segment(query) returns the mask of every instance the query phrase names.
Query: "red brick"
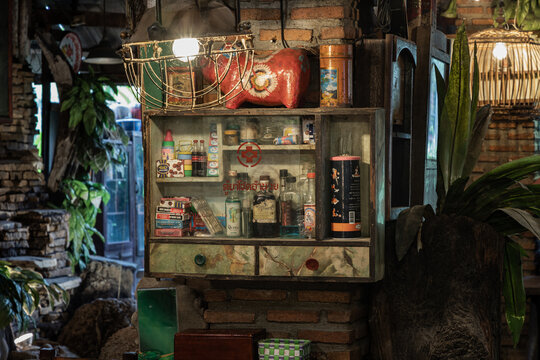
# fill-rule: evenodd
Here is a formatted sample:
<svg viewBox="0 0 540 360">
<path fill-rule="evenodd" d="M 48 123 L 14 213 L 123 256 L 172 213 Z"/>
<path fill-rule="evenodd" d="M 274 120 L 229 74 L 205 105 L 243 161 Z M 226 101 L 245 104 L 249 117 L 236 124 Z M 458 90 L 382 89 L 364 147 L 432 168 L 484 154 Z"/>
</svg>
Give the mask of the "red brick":
<svg viewBox="0 0 540 360">
<path fill-rule="evenodd" d="M 293 335 L 289 332 L 279 331 L 272 331 L 267 330 L 266 333 L 267 338 L 291 338 L 292 336 Z"/>
<path fill-rule="evenodd" d="M 227 299 L 227 292 L 224 290 L 209 289 L 204 292 L 204 300 L 208 302 L 219 302 L 226 301 Z"/>
<path fill-rule="evenodd" d="M 472 19 L 472 24 L 475 25 L 493 25 L 493 21 L 494 22 L 492 18 L 482 18 L 478 19 Z"/>
<path fill-rule="evenodd" d="M 241 9 L 241 20 L 280 20 L 280 13 L 279 9 L 275 8 L 249 8 L 245 9 Z"/>
<path fill-rule="evenodd" d="M 322 27 L 320 35 L 320 39 L 324 40 L 333 39 L 353 39 L 357 37 L 357 33 L 356 29 L 352 26 L 338 26 L 336 27 Z"/>
<path fill-rule="evenodd" d="M 330 331 L 308 330 L 298 330 L 298 338 L 312 340 L 310 341 L 321 343 L 347 344 L 351 344 L 354 340 L 354 335 L 355 335 L 353 330 L 339 331 Z"/>
<path fill-rule="evenodd" d="M 267 313 L 267 320 L 274 322 L 299 323 L 315 323 L 319 322 L 319 311 L 315 310 L 269 310 Z"/>
<path fill-rule="evenodd" d="M 535 127 L 535 123 L 532 121 L 526 121 L 528 122 L 524 122 L 520 124 L 523 128 L 533 128 Z"/>
<path fill-rule="evenodd" d="M 520 147 L 520 151 L 525 152 L 534 152 L 535 150 L 535 146 L 532 144 L 528 145 L 521 145 Z"/>
<path fill-rule="evenodd" d="M 464 21 L 462 19 L 458 19 L 455 21 L 455 25 L 457 26 L 461 26 L 462 25 Z"/>
<path fill-rule="evenodd" d="M 284 34 L 286 41 L 311 41 L 312 37 L 312 30 L 302 29 L 285 29 Z M 281 39 L 281 30 L 275 30 L 261 29 L 259 33 L 259 39 L 262 41 L 271 41 L 269 40 L 280 41 Z"/>
<path fill-rule="evenodd" d="M 349 11 L 350 7 L 338 6 L 328 6 L 324 7 L 311 7 L 293 8 L 291 12 L 291 20 L 310 19 L 315 19 L 324 18 L 328 19 L 333 18 L 338 19 L 342 19 L 350 16 L 351 12 Z"/>
<path fill-rule="evenodd" d="M 489 126 L 490 129 L 515 129 L 517 126 L 515 122 L 491 122 Z"/>
<path fill-rule="evenodd" d="M 302 291 L 298 291 L 298 301 L 303 302 L 313 302 L 336 303 L 350 303 L 351 297 L 350 292 L 328 291 L 306 290 Z"/>
<path fill-rule="evenodd" d="M 529 250 L 534 250 L 535 248 L 535 242 L 533 239 L 525 238 L 518 238 L 516 239 L 515 239 L 524 249 Z"/>
<path fill-rule="evenodd" d="M 352 310 L 329 310 L 327 313 L 327 321 L 331 323 L 348 323 L 353 322 L 359 319 L 361 313 L 360 308 L 356 308 Z"/>
<path fill-rule="evenodd" d="M 233 292 L 233 299 L 240 300 L 246 300 L 269 301 L 281 301 L 287 299 L 287 292 L 284 290 L 269 290 L 247 289 L 235 289 Z"/>
<path fill-rule="evenodd" d="M 210 310 L 206 310 L 204 313 L 204 320 L 208 323 L 254 323 L 255 319 L 255 314 L 248 312 L 223 311 Z"/>
<path fill-rule="evenodd" d="M 529 132 L 531 133 L 508 133 L 508 139 L 515 140 L 532 140 L 535 138 L 533 132 Z"/>
<path fill-rule="evenodd" d="M 360 358 L 359 353 L 357 350 L 345 350 L 347 351 L 342 351 L 326 353 L 325 355 L 326 355 L 325 359 L 330 360 L 355 360 Z"/>
<path fill-rule="evenodd" d="M 486 133 L 485 140 L 499 140 L 500 138 L 500 134 L 496 133 L 488 133 L 487 135 Z"/>
<path fill-rule="evenodd" d="M 500 152 L 516 152 L 518 151 L 518 147 L 515 145 L 491 145 L 487 147 L 489 151 Z"/>
<path fill-rule="evenodd" d="M 506 158 L 495 155 L 494 155 L 482 153 L 479 156 L 478 161 L 481 162 L 486 162 L 503 163 L 507 161 L 507 159 Z"/>
<path fill-rule="evenodd" d="M 475 7 L 458 7 L 457 9 L 457 13 L 458 15 L 469 14 L 483 14 L 483 7 L 477 6 Z"/>
</svg>

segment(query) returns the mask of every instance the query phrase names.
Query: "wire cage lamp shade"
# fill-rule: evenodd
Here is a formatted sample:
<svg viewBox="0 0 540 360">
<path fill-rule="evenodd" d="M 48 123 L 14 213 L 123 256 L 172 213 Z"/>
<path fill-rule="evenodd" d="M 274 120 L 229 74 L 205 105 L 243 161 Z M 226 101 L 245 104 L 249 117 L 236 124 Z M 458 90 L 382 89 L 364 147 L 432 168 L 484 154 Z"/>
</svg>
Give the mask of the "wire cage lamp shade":
<svg viewBox="0 0 540 360">
<path fill-rule="evenodd" d="M 238 95 L 246 86 L 252 72 L 254 59 L 253 36 L 249 34 L 235 34 L 231 35 L 208 37 L 202 37 L 194 39 L 158 40 L 123 44 L 120 53 L 124 62 L 125 71 L 129 82 L 138 100 L 148 109 L 179 110 L 207 108 L 221 105 Z M 202 66 L 210 68 L 215 75 L 213 81 L 203 80 L 202 75 Z M 227 87 L 227 91 L 223 91 L 222 84 L 227 76 L 232 76 L 236 81 L 232 87 Z"/>
<path fill-rule="evenodd" d="M 474 42 L 477 46 L 477 55 L 479 70 L 479 105 L 489 104 L 504 107 L 529 107 L 538 108 L 540 104 L 540 43 L 532 37 L 529 33 L 516 30 L 494 29 L 487 29 L 474 34 L 469 37 L 471 57 L 474 53 Z M 474 64 L 471 59 L 471 74 Z"/>
</svg>

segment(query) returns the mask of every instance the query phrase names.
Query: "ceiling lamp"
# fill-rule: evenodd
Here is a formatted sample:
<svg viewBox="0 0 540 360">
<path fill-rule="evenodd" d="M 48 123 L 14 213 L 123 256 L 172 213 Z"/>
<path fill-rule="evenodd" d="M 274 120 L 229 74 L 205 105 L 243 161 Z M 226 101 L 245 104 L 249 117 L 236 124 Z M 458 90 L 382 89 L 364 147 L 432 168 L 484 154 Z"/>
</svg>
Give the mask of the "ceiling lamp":
<svg viewBox="0 0 540 360">
<path fill-rule="evenodd" d="M 479 105 L 490 104 L 496 106 L 517 107 L 521 106 L 538 108 L 540 104 L 540 43 L 527 32 L 522 32 L 517 30 L 487 29 L 476 33 L 470 36 L 470 49 L 472 58 L 474 51 L 472 44 L 477 43 L 477 55 L 479 70 Z M 473 66 L 473 60 L 470 65 Z"/>
<path fill-rule="evenodd" d="M 124 61 L 117 54 L 115 50 L 113 49 L 111 41 L 107 39 L 107 34 L 105 24 L 106 4 L 105 0 L 103 2 L 103 14 L 102 19 L 103 23 L 102 38 L 98 45 L 91 47 L 88 54 L 84 60 L 86 63 L 98 65 L 109 65 L 120 64 Z"/>
<path fill-rule="evenodd" d="M 237 32 L 230 34 L 200 37 L 189 37 L 166 39 L 168 32 L 161 24 L 161 0 L 156 0 L 156 22 L 148 28 L 149 41 L 124 43 L 120 52 L 123 59 L 127 78 L 138 100 L 149 110 L 180 110 L 205 108 L 222 105 L 240 94 L 246 85 L 252 73 L 254 60 L 253 35 L 240 31 L 240 1 L 236 0 L 235 27 Z M 203 79 L 203 68 L 205 69 L 208 79 Z"/>
</svg>

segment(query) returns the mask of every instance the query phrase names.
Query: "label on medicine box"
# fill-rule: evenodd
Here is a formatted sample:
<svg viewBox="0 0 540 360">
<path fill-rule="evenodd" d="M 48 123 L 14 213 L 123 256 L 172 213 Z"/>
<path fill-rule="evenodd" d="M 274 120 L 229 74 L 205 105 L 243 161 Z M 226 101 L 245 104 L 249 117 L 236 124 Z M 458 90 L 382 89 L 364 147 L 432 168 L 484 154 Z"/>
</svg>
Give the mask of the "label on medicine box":
<svg viewBox="0 0 540 360">
<path fill-rule="evenodd" d="M 157 160 L 156 166 L 157 168 L 157 178 L 175 178 L 184 177 L 184 160 L 173 159 L 171 160 Z"/>
<path fill-rule="evenodd" d="M 156 219 L 167 220 L 189 220 L 191 216 L 187 213 L 179 214 L 181 213 L 163 213 L 157 212 L 156 215 Z"/>
<path fill-rule="evenodd" d="M 180 229 L 185 228 L 189 228 L 190 224 L 190 220 L 174 220 L 156 219 L 156 225 L 155 223 L 156 228 L 176 228 Z"/>
<path fill-rule="evenodd" d="M 159 207 L 167 208 L 188 209 L 191 205 L 191 199 L 188 197 L 172 197 L 170 198 L 161 198 L 160 201 Z M 158 209 L 158 211 L 164 211 L 159 209 Z"/>
<path fill-rule="evenodd" d="M 180 237 L 189 235 L 188 229 L 168 228 L 158 228 L 156 229 L 155 230 L 155 236 L 160 236 L 167 237 L 165 236 Z"/>
</svg>

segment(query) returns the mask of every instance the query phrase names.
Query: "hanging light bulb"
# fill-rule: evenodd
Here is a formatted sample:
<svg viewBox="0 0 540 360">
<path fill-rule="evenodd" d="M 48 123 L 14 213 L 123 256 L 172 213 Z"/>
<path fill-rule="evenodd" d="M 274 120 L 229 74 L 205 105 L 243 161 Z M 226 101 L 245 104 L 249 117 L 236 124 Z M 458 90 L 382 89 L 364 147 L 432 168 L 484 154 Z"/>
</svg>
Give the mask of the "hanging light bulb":
<svg viewBox="0 0 540 360">
<path fill-rule="evenodd" d="M 507 57 L 508 52 L 507 49 L 506 44 L 501 42 L 497 42 L 495 45 L 494 49 L 493 47 L 493 55 L 496 59 L 501 60 L 502 60 Z"/>
<path fill-rule="evenodd" d="M 178 58 L 179 58 L 183 61 L 187 61 L 188 57 L 192 57 L 196 56 L 199 52 L 199 43 L 197 39 L 193 38 L 183 38 L 174 40 L 172 47 L 173 54 Z"/>
</svg>

